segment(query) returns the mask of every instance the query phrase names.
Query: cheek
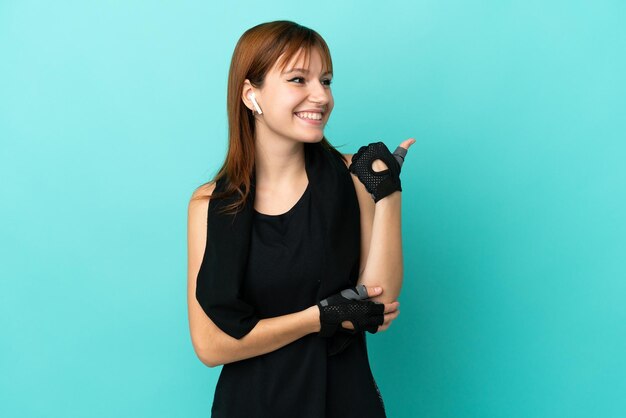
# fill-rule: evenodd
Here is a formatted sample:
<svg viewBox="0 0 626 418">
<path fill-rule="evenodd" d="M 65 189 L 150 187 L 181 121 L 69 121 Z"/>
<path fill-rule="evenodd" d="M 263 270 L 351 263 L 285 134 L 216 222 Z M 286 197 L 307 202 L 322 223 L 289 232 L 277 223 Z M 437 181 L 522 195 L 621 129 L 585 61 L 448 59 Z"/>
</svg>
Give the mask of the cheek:
<svg viewBox="0 0 626 418">
<path fill-rule="evenodd" d="M 328 113 L 331 114 L 334 108 L 334 102 L 331 100 L 330 100 L 327 105 Z"/>
<path fill-rule="evenodd" d="M 275 109 L 279 110 L 281 114 L 286 113 L 293 113 L 301 103 L 303 99 L 302 99 L 301 95 L 296 94 L 292 92 L 285 92 L 283 95 L 277 96 L 273 103 Z"/>
</svg>

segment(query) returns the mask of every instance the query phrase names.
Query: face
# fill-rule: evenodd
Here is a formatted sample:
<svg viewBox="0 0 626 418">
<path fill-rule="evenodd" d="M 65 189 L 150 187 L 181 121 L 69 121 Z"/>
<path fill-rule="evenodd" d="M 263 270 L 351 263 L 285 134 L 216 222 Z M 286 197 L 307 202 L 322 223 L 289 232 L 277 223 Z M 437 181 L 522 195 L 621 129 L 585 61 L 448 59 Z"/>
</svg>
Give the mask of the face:
<svg viewBox="0 0 626 418">
<path fill-rule="evenodd" d="M 334 103 L 330 85 L 332 78 L 332 74 L 324 74 L 321 55 L 317 49 L 313 48 L 310 53 L 309 62 L 305 62 L 303 50 L 291 59 L 281 73 L 277 64 L 267 73 L 262 89 L 253 89 L 258 103 L 263 115 L 256 115 L 257 125 L 257 135 L 268 135 L 303 142 L 317 142 L 323 139 L 325 126 L 334 107 Z M 254 106 L 249 102 L 251 109 Z"/>
</svg>

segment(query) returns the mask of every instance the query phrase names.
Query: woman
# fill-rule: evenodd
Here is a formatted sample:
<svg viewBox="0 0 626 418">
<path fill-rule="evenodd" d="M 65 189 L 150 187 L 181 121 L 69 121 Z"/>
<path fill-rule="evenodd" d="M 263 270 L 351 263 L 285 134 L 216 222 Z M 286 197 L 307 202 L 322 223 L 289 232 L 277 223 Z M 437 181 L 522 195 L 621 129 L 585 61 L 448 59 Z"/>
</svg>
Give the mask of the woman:
<svg viewBox="0 0 626 418">
<path fill-rule="evenodd" d="M 386 330 L 398 314 L 402 272 L 399 165 L 382 143 L 362 147 L 356 155 L 342 155 L 327 142 L 323 130 L 334 106 L 331 90 L 332 63 L 326 42 L 314 31 L 286 20 L 257 25 L 243 34 L 233 53 L 228 82 L 229 147 L 226 160 L 213 181 L 198 187 L 190 200 L 188 218 L 188 312 L 193 347 L 201 361 L 209 367 L 224 365 L 217 384 L 212 409 L 212 417 L 385 417 L 384 405 L 370 369 L 364 331 L 374 332 Z M 401 160 L 414 139 L 409 139 L 398 150 Z"/>
</svg>

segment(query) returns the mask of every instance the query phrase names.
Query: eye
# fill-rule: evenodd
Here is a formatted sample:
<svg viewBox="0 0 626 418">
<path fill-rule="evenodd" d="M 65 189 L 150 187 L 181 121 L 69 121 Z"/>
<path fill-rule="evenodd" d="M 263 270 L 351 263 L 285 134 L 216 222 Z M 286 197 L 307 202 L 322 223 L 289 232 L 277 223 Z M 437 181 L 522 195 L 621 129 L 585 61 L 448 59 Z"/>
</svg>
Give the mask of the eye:
<svg viewBox="0 0 626 418">
<path fill-rule="evenodd" d="M 325 79 L 321 81 L 324 83 L 326 83 L 325 86 L 330 86 L 332 82 L 332 80 L 330 79 Z M 304 77 L 296 77 L 289 80 L 288 81 L 302 80 L 303 81 L 305 80 Z M 299 81 L 298 84 L 300 84 Z"/>
</svg>

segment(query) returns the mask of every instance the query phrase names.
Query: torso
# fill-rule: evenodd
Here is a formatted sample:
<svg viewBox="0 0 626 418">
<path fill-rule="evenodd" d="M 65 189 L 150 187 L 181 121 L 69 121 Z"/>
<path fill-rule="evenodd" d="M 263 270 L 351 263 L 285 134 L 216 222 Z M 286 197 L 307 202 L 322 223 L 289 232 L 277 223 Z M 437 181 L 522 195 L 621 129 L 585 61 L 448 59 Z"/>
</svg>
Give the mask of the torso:
<svg viewBox="0 0 626 418">
<path fill-rule="evenodd" d="M 359 230 L 358 218 L 359 208 L 355 205 L 356 195 L 352 194 L 334 210 L 330 210 L 327 189 L 348 182 L 343 172 L 322 182 L 321 171 L 313 169 L 310 179 L 305 176 L 303 182 L 268 195 L 266 190 L 257 188 L 251 227 L 246 270 L 241 289 L 242 299 L 248 302 L 260 319 L 277 317 L 300 311 L 313 305 L 323 298 L 355 285 L 357 278 Z M 347 339 L 323 338 L 311 333 L 271 352 L 224 365 L 217 383 L 211 413 L 214 418 L 300 417 L 305 418 L 385 418 L 383 401 L 370 368 L 365 335 L 360 333 Z M 356 398 L 359 402 L 347 402 Z"/>
</svg>

